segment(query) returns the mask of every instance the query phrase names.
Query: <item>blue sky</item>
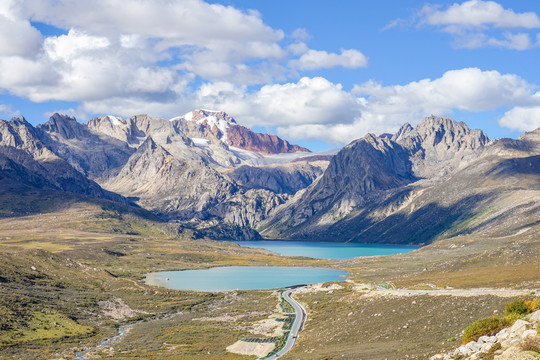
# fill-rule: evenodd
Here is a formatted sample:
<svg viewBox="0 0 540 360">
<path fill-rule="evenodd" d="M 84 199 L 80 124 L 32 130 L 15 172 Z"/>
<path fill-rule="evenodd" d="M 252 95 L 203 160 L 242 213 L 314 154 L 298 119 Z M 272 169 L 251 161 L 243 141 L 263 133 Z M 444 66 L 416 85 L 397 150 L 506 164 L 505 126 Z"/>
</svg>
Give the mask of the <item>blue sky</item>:
<svg viewBox="0 0 540 360">
<path fill-rule="evenodd" d="M 540 69 L 540 3 L 536 1 L 430 1 L 426 2 L 389 0 L 381 2 L 345 0 L 335 1 L 226 0 L 205 2 L 200 0 L 98 0 L 91 2 L 72 0 L 5 0 L 0 8 L 0 118 L 22 114 L 33 124 L 43 123 L 52 112 L 69 113 L 83 122 L 95 115 L 110 114 L 126 117 L 141 113 L 168 119 L 199 107 L 226 111 L 240 123 L 259 131 L 268 131 L 315 150 L 340 146 L 367 133 L 395 132 L 405 121 L 415 125 L 429 114 L 448 116 L 485 131 L 490 138 L 515 137 L 525 131 L 540 127 Z"/>
</svg>

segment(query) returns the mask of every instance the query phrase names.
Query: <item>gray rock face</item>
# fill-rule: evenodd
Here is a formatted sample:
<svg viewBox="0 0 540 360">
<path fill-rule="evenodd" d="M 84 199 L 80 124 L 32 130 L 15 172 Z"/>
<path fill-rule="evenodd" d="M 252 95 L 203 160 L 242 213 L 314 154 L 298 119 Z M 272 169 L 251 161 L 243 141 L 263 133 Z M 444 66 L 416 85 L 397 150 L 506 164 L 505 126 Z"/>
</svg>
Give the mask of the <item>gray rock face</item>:
<svg viewBox="0 0 540 360">
<path fill-rule="evenodd" d="M 309 152 L 309 150 L 300 146 L 291 144 L 275 135 L 256 133 L 245 127 L 237 124 L 233 118 L 224 112 L 197 109 L 183 116 L 172 119 L 182 131 L 191 137 L 208 139 L 214 144 L 216 140 L 222 142 L 226 145 L 241 149 L 266 154 L 292 153 L 295 152 Z"/>
<path fill-rule="evenodd" d="M 201 162 L 193 160 L 183 160 L 171 155 L 168 151 L 154 141 L 152 137 L 148 137 L 145 141 L 130 158 L 116 177 L 104 183 L 103 186 L 111 191 L 117 192 L 126 196 L 136 198 L 140 205 L 170 218 L 180 218 L 185 220 L 193 218 L 206 218 L 206 211 L 238 191 L 235 184 L 229 181 L 215 170 L 206 166 Z"/>
<path fill-rule="evenodd" d="M 264 189 L 279 194 L 286 194 L 293 195 L 300 190 L 305 188 L 315 181 L 324 171 L 328 165 L 329 161 L 316 161 L 312 162 L 302 161 L 298 161 L 291 163 L 270 165 L 266 166 L 252 166 L 244 165 L 233 169 L 227 172 L 227 175 L 239 185 L 247 189 Z"/>
<path fill-rule="evenodd" d="M 104 190 L 96 183 L 88 179 L 48 148 L 39 138 L 40 132 L 22 117 L 8 121 L 0 120 L 0 178 L 5 185 L 16 186 L 22 185 L 42 189 L 52 189 L 120 201 L 125 201 L 122 197 Z M 69 128 L 65 133 L 70 136 Z"/>
<path fill-rule="evenodd" d="M 75 118 L 57 114 L 54 114 L 46 123 L 37 127 L 39 137 L 56 155 L 62 158 L 84 175 L 92 179 L 100 181 L 115 175 L 135 150 L 131 148 L 124 142 L 118 140 L 105 134 L 96 134 L 90 131 L 88 127 L 77 122 Z"/>
<path fill-rule="evenodd" d="M 527 133 L 517 140 L 506 139 L 490 142 L 480 130 L 473 130 L 448 118 L 428 117 L 415 128 L 406 123 L 393 137 L 368 135 L 349 144 L 334 156 L 267 166 L 247 166 L 249 158 L 268 159 L 259 153 L 234 148 L 227 143 L 230 135 L 234 144 L 241 143 L 246 130 L 231 132 L 230 128 L 239 127 L 226 113 L 201 111 L 171 121 L 138 114 L 128 119 L 106 116 L 91 119 L 86 126 L 69 117 L 55 115 L 44 125 L 34 128 L 22 118 L 0 122 L 0 182 L 55 189 L 109 198 L 114 196 L 89 179 L 94 179 L 108 190 L 129 197 L 140 205 L 169 220 L 182 222 L 214 237 L 254 239 L 260 236 L 252 229 L 259 229 L 266 237 L 394 243 L 427 243 L 440 236 L 455 236 L 473 231 L 488 234 L 506 234 L 531 224 L 531 215 L 540 211 L 537 199 L 540 188 L 540 130 Z M 258 149 L 269 141 L 273 147 L 267 147 L 269 153 L 278 149 L 292 150 L 294 146 L 271 137 L 255 136 L 245 143 Z M 289 162 L 295 154 L 276 157 Z"/>
<path fill-rule="evenodd" d="M 267 191 L 259 190 L 241 191 L 235 183 L 217 171 L 197 160 L 183 160 L 175 157 L 149 136 L 130 158 L 118 175 L 102 185 L 107 189 L 121 194 L 132 199 L 145 208 L 153 211 L 168 219 L 189 222 L 203 232 L 224 237 L 230 232 L 229 239 L 240 236 L 244 239 L 251 239 L 259 237 L 251 230 L 241 230 L 242 227 L 249 228 L 262 219 L 277 205 L 284 202 L 284 197 Z"/>
<path fill-rule="evenodd" d="M 331 161 L 323 175 L 303 192 L 297 195 L 292 202 L 275 211 L 271 219 L 263 225 L 271 230 L 278 224 L 287 228 L 287 236 L 311 236 L 322 228 L 328 226 L 347 215 L 354 209 L 368 201 L 372 196 L 383 191 L 401 187 L 415 180 L 407 151 L 398 144 L 385 138 L 380 138 L 372 134 L 368 134 L 364 138 L 355 141 L 343 148 Z"/>
<path fill-rule="evenodd" d="M 413 129 L 409 124 L 405 124 L 391 139 L 410 151 L 415 176 L 423 178 L 437 178 L 442 177 L 464 166 L 476 157 L 473 155 L 490 141 L 481 130 L 470 130 L 464 122 L 459 123 L 447 117 L 440 117 L 432 116 L 425 119 Z"/>
<path fill-rule="evenodd" d="M 369 135 L 348 145 L 333 158 L 324 174 L 316 181 L 285 204 L 278 207 L 258 227 L 264 237 L 308 239 L 390 243 L 428 243 L 440 236 L 453 236 L 472 232 L 490 234 L 510 234 L 530 224 L 532 214 L 540 212 L 540 204 L 532 199 L 539 196 L 540 184 L 540 158 L 537 151 L 536 132 L 528 133 L 518 140 L 503 140 L 490 143 L 480 130 L 468 130 L 465 125 L 446 118 L 429 117 L 415 128 L 407 124 L 389 140 Z M 522 189 L 528 189 L 532 192 L 525 197 Z"/>
</svg>

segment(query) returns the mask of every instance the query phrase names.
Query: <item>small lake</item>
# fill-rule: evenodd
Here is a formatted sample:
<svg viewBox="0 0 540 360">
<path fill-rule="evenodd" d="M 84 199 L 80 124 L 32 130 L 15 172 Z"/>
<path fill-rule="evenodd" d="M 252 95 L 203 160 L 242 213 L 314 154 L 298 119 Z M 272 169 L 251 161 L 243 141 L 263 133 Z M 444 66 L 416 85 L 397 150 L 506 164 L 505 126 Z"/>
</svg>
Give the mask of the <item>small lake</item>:
<svg viewBox="0 0 540 360">
<path fill-rule="evenodd" d="M 150 285 L 160 286 L 172 289 L 179 290 L 216 291 L 239 290 L 274 289 L 297 285 L 337 281 L 344 281 L 348 273 L 340 270 L 310 267 L 241 266 L 232 266 L 230 267 L 218 267 L 209 269 L 176 271 L 167 271 L 147 274 L 145 282 Z"/>
<path fill-rule="evenodd" d="M 347 259 L 355 257 L 382 255 L 390 255 L 409 252 L 419 248 L 415 246 L 375 244 L 349 243 L 318 242 L 273 240 L 271 241 L 234 241 L 239 245 L 247 247 L 263 248 L 285 256 L 302 256 L 321 259 Z"/>
</svg>

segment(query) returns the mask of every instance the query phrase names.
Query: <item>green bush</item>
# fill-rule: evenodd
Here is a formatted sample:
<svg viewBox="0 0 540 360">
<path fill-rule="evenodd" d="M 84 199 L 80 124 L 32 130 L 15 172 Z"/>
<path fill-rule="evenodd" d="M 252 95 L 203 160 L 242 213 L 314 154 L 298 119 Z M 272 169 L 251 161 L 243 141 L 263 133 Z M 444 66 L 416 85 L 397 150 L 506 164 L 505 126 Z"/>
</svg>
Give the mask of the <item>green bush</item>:
<svg viewBox="0 0 540 360">
<path fill-rule="evenodd" d="M 490 336 L 494 335 L 499 331 L 510 324 L 510 320 L 506 318 L 495 316 L 480 319 L 474 322 L 465 329 L 463 337 L 463 345 L 471 341 L 475 341 L 482 336 L 486 335 Z"/>
<path fill-rule="evenodd" d="M 539 310 L 540 310 L 540 298 L 536 298 L 534 299 L 529 301 L 525 301 L 525 305 L 529 307 L 533 312 Z"/>
<path fill-rule="evenodd" d="M 524 300 L 514 300 L 506 305 L 505 308 L 505 315 L 508 316 L 514 314 L 516 314 L 520 316 L 528 314 L 532 312 L 532 309 L 528 306 L 527 305 Z"/>
</svg>

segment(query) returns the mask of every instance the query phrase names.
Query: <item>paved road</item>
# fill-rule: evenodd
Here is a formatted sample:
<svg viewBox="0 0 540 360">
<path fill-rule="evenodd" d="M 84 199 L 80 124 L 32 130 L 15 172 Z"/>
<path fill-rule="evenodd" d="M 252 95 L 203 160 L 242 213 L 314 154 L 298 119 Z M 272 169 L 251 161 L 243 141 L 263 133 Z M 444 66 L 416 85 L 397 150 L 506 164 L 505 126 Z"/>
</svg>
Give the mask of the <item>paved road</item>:
<svg viewBox="0 0 540 360">
<path fill-rule="evenodd" d="M 299 303 L 294 300 L 290 295 L 293 290 L 289 289 L 282 293 L 283 298 L 292 305 L 296 313 L 296 317 L 291 329 L 289 336 L 285 345 L 281 350 L 272 356 L 266 359 L 271 360 L 277 359 L 282 356 L 286 353 L 292 348 L 296 341 L 299 332 L 303 327 L 304 323 L 306 319 L 306 315 L 305 310 L 301 307 Z"/>
</svg>

